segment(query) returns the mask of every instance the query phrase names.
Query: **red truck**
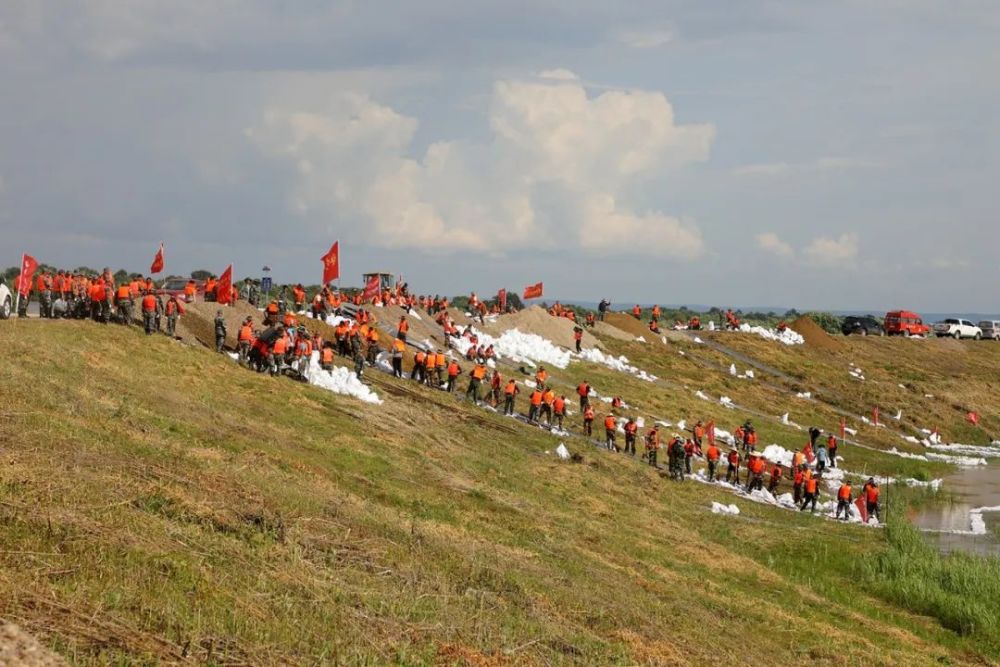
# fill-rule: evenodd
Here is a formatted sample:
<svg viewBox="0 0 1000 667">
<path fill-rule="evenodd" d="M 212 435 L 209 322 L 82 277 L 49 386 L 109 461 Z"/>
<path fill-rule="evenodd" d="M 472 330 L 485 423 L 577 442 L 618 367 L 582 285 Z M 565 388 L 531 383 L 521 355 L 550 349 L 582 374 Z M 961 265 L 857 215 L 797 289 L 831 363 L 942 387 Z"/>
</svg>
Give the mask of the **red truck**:
<svg viewBox="0 0 1000 667">
<path fill-rule="evenodd" d="M 920 315 L 911 311 L 901 310 L 887 312 L 884 322 L 884 328 L 887 335 L 901 335 L 907 337 L 916 336 L 926 337 L 930 332 L 930 327 L 924 324 Z"/>
</svg>

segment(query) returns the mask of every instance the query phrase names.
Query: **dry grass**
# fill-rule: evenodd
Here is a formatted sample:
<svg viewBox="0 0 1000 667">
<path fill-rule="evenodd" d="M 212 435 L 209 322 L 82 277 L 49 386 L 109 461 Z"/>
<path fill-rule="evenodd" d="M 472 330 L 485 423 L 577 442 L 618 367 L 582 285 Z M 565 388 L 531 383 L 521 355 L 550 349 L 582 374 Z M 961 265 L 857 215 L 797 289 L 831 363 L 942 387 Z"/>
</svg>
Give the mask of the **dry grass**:
<svg viewBox="0 0 1000 667">
<path fill-rule="evenodd" d="M 22 322 L 0 325 L 0 343 L 17 362 L 0 367 L 4 414 L 0 434 L 0 616 L 16 622 L 76 664 L 192 661 L 213 664 L 421 663 L 426 664 L 679 664 L 728 660 L 743 664 L 861 664 L 889 655 L 900 664 L 977 663 L 978 646 L 930 621 L 872 597 L 856 586 L 854 560 L 880 546 L 882 535 L 748 504 L 740 518 L 713 516 L 705 507 L 730 495 L 700 485 L 667 483 L 646 467 L 569 441 L 585 462 L 566 465 L 543 453 L 559 442 L 543 432 L 474 408 L 447 395 L 383 376 L 372 377 L 387 403 L 375 407 L 294 382 L 253 374 L 210 352 L 128 330 L 82 322 Z M 572 366 L 556 378 L 569 387 L 585 373 L 655 411 L 703 414 L 709 404 L 593 367 Z M 680 383 L 705 372 L 675 352 L 661 367 Z M 761 636 L 762 642 L 724 641 L 723 636 Z"/>
</svg>

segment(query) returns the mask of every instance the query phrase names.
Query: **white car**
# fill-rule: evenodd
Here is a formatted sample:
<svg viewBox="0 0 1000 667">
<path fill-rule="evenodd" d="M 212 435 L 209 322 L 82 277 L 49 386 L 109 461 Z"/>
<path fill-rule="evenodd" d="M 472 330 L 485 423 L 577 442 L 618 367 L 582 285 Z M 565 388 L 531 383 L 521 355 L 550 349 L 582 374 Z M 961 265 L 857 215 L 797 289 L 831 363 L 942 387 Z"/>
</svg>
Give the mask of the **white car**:
<svg viewBox="0 0 1000 667">
<path fill-rule="evenodd" d="M 982 339 L 982 330 L 969 320 L 950 318 L 934 324 L 933 329 L 934 333 L 939 337 L 952 337 L 956 339 L 967 338 L 973 338 L 977 340 Z"/>
<path fill-rule="evenodd" d="M 11 317 L 13 305 L 13 295 L 2 277 L 0 277 L 0 319 L 5 320 Z"/>
<path fill-rule="evenodd" d="M 979 322 L 979 326 L 982 331 L 983 338 L 1000 341 L 1000 320 L 987 320 Z"/>
</svg>

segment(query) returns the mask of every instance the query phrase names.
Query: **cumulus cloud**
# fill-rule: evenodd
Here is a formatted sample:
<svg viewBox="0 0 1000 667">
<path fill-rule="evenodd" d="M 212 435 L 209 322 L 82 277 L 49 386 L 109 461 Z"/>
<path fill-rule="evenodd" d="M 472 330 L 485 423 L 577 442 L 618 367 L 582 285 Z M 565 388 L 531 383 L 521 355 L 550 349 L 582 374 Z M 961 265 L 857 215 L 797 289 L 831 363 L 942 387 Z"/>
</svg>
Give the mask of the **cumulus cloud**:
<svg viewBox="0 0 1000 667">
<path fill-rule="evenodd" d="M 756 241 L 759 248 L 765 251 L 781 257 L 789 258 L 795 255 L 794 250 L 791 245 L 781 240 L 773 231 L 756 235 Z"/>
<path fill-rule="evenodd" d="M 372 245 L 500 252 L 525 247 L 556 248 L 574 247 L 595 254 L 615 254 L 627 244 L 630 251 L 684 258 L 699 256 L 704 244 L 695 223 L 655 210 L 635 212 L 622 195 L 635 179 L 708 158 L 715 132 L 711 125 L 676 125 L 672 107 L 663 94 L 645 91 L 610 91 L 591 97 L 572 71 L 550 70 L 534 81 L 504 80 L 495 83 L 490 105 L 491 142 L 444 140 L 431 143 L 420 157 L 410 154 L 418 121 L 364 95 L 339 95 L 322 111 L 274 109 L 246 133 L 266 154 L 285 160 L 295 174 L 289 205 L 308 220 L 327 221 L 334 217 L 354 224 L 350 228 Z"/>
<path fill-rule="evenodd" d="M 836 265 L 856 259 L 859 253 L 859 236 L 855 233 L 846 233 L 837 238 L 818 237 L 804 249 L 804 253 L 813 261 L 820 264 L 830 266 Z"/>
</svg>

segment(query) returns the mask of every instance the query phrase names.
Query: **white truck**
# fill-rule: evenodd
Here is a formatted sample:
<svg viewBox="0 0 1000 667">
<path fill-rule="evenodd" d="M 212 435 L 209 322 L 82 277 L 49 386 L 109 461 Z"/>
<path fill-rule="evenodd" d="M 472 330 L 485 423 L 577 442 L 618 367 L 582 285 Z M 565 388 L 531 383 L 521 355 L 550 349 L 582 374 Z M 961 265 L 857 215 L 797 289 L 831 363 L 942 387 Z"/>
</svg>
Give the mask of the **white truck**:
<svg viewBox="0 0 1000 667">
<path fill-rule="evenodd" d="M 0 320 L 5 320 L 11 317 L 13 306 L 13 294 L 2 277 L 0 277 Z"/>
<path fill-rule="evenodd" d="M 967 338 L 973 338 L 977 340 L 982 339 L 982 330 L 969 320 L 953 318 L 948 318 L 933 325 L 933 330 L 936 336 L 941 337 L 952 337 L 956 339 Z"/>
</svg>

